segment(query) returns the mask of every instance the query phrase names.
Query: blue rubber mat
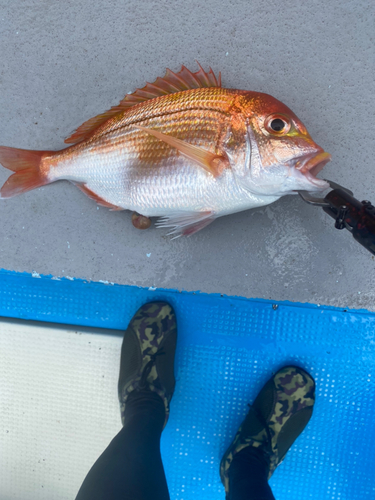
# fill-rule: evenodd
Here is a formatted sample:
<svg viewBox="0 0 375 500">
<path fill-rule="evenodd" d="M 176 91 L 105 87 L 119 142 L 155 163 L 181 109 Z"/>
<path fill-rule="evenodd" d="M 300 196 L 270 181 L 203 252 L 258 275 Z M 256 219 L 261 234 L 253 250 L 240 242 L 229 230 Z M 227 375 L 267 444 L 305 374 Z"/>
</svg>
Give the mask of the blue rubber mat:
<svg viewBox="0 0 375 500">
<path fill-rule="evenodd" d="M 375 314 L 365 311 L 346 310 L 302 304 L 280 303 L 223 296 L 150 289 L 35 276 L 0 271 L 0 316 L 124 330 L 134 313 L 143 302 L 160 299 L 169 301 L 176 310 L 178 321 L 178 347 L 176 361 L 176 390 L 171 406 L 171 416 L 162 438 L 162 452 L 172 500 L 213 499 L 225 498 L 218 472 L 221 456 L 231 441 L 251 402 L 272 373 L 285 364 L 297 364 L 308 370 L 316 380 L 317 392 L 314 414 L 307 428 L 289 452 L 284 462 L 276 471 L 270 482 L 277 500 L 323 499 L 344 500 L 375 498 L 375 460 L 373 450 L 375 442 L 374 416 L 375 412 Z"/>
</svg>

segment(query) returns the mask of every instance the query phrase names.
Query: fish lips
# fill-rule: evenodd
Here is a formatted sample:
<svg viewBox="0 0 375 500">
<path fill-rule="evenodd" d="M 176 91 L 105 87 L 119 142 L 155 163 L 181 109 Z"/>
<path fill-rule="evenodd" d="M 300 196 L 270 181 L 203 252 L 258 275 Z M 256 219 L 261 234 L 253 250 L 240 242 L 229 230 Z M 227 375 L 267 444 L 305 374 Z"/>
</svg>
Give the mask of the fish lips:
<svg viewBox="0 0 375 500">
<path fill-rule="evenodd" d="M 309 182 L 313 185 L 315 189 L 319 188 L 323 190 L 329 187 L 327 182 L 316 177 L 317 175 L 331 159 L 331 155 L 322 150 L 312 155 L 305 156 L 302 160 L 296 161 L 295 168 L 304 175 Z"/>
</svg>

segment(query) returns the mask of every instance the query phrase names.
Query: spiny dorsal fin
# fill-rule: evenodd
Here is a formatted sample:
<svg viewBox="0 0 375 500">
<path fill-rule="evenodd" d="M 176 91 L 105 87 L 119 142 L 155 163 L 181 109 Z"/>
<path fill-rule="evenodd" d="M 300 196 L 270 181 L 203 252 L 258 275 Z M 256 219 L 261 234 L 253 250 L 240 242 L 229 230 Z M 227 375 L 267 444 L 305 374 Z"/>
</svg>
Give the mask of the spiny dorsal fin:
<svg viewBox="0 0 375 500">
<path fill-rule="evenodd" d="M 213 87 L 221 87 L 221 76 L 220 72 L 218 80 L 211 69 L 206 73 L 198 62 L 197 63 L 200 69 L 194 74 L 183 65 L 179 73 L 175 73 L 167 68 L 166 73 L 163 78 L 158 77 L 154 83 L 148 83 L 141 89 L 137 89 L 134 93 L 126 95 L 124 99 L 118 105 L 103 113 L 92 118 L 85 122 L 69 137 L 65 141 L 65 143 L 72 144 L 77 143 L 89 137 L 92 132 L 110 118 L 119 113 L 124 111 L 129 108 L 144 101 L 165 95 L 187 90 L 191 89 Z"/>
</svg>

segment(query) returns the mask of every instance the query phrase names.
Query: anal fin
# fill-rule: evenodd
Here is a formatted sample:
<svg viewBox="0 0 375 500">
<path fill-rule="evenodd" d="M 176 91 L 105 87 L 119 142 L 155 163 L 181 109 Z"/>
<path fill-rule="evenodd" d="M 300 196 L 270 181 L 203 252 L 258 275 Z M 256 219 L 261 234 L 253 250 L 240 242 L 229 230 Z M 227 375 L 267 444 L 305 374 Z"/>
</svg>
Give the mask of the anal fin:
<svg viewBox="0 0 375 500">
<path fill-rule="evenodd" d="M 213 211 L 204 211 L 202 212 L 179 212 L 160 218 L 155 225 L 160 228 L 173 228 L 167 235 L 173 235 L 173 239 L 183 236 L 190 236 L 207 226 L 217 218 Z"/>
<path fill-rule="evenodd" d="M 81 191 L 91 199 L 95 201 L 98 204 L 102 206 L 110 209 L 113 211 L 119 211 L 124 210 L 124 208 L 114 205 L 108 202 L 99 196 L 94 192 L 87 187 L 86 184 L 76 183 L 74 183 Z"/>
</svg>

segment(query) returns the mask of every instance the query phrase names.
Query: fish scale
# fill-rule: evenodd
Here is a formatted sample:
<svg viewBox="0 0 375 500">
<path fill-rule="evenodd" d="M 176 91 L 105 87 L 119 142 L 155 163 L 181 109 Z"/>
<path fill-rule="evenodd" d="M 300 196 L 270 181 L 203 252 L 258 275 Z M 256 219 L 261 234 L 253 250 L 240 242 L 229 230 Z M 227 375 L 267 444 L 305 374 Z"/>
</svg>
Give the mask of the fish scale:
<svg viewBox="0 0 375 500">
<path fill-rule="evenodd" d="M 241 91 L 226 89 L 221 89 L 211 88 L 209 89 L 196 89 L 175 94 L 159 97 L 145 103 L 141 103 L 130 109 L 108 120 L 103 126 L 99 127 L 96 133 L 91 138 L 92 141 L 106 134 L 110 134 L 129 125 L 134 124 L 152 118 L 162 120 L 163 124 L 170 117 L 172 122 L 179 120 L 175 115 L 182 111 L 185 112 L 191 111 L 194 116 L 194 111 L 201 111 L 221 113 L 227 115 L 232 105 L 234 100 Z"/>
<path fill-rule="evenodd" d="M 175 235 L 192 234 L 220 216 L 271 203 L 286 194 L 293 194 L 298 190 L 318 191 L 327 188 L 327 182 L 316 179 L 316 175 L 330 158 L 311 138 L 303 124 L 291 110 L 271 96 L 257 92 L 222 88 L 212 71 L 206 72 L 201 68 L 195 74 L 183 67 L 179 73 L 167 72 L 165 76 L 125 97 L 119 105 L 85 122 L 66 142 L 75 144 L 61 151 L 30 151 L 0 147 L 0 163 L 15 172 L 0 190 L 3 199 L 58 180 L 69 180 L 97 203 L 116 210 L 129 209 L 148 217 L 155 216 L 163 217 L 159 225 L 170 227 Z"/>
<path fill-rule="evenodd" d="M 218 192 L 219 184 L 215 182 L 190 161 L 180 155 L 177 150 L 149 135 L 141 131 L 134 130 L 131 125 L 124 126 L 106 134 L 104 138 L 100 137 L 95 144 L 95 153 L 85 145 L 75 151 L 75 155 L 63 152 L 63 157 L 55 168 L 48 173 L 50 181 L 66 179 L 77 182 L 88 179 L 87 186 L 101 197 L 118 206 L 125 206 L 147 215 L 166 215 L 157 208 L 167 201 L 169 205 L 165 207 L 179 210 L 197 206 L 201 209 L 206 208 L 212 191 Z M 157 118 L 142 120 L 145 126 L 159 129 L 215 153 L 215 146 L 219 138 L 218 119 L 223 118 L 215 112 L 211 112 L 209 116 L 202 117 L 202 111 L 191 110 L 168 115 L 161 126 Z M 193 189 L 182 197 L 189 181 Z M 221 208 L 215 203 L 215 209 Z M 140 186 L 136 190 L 133 186 Z M 191 123 L 197 124 L 194 128 Z M 95 163 L 91 162 L 95 157 Z"/>
</svg>

